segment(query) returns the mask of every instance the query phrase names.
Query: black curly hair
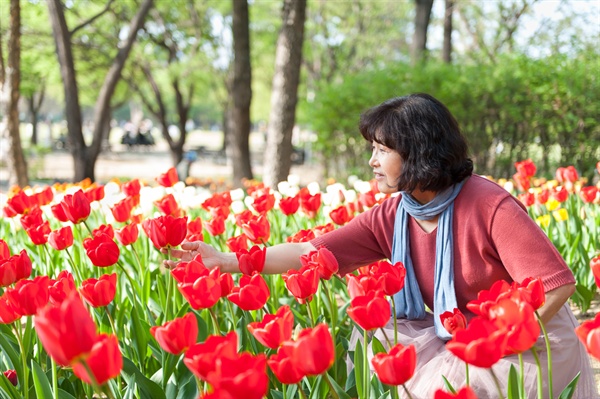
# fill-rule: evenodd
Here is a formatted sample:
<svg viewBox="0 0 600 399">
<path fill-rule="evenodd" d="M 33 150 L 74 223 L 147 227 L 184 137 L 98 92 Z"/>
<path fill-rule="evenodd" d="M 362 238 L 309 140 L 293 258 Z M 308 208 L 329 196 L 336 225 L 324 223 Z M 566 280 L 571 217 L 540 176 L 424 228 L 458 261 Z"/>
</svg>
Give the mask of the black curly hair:
<svg viewBox="0 0 600 399">
<path fill-rule="evenodd" d="M 416 93 L 407 96 L 392 98 L 368 110 L 361 115 L 359 126 L 362 136 L 370 142 L 374 141 L 398 152 L 402 160 L 402 168 L 398 183 L 398 190 L 410 192 L 418 188 L 424 191 L 441 191 L 471 175 L 473 170 L 473 162 L 468 156 L 468 146 L 456 120 L 444 104 L 430 95 L 422 93 Z"/>
</svg>

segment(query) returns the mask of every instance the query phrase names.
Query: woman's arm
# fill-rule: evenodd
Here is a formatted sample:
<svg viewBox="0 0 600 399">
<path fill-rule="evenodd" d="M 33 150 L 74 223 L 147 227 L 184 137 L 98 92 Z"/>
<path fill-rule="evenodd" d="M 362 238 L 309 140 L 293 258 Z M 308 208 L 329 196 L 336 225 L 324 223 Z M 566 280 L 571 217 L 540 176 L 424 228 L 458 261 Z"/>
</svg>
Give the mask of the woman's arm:
<svg viewBox="0 0 600 399">
<path fill-rule="evenodd" d="M 220 252 L 210 245 L 200 241 L 182 243 L 181 249 L 174 249 L 170 250 L 170 255 L 184 261 L 189 261 L 199 254 L 202 256 L 203 263 L 209 268 L 218 267 L 221 271 L 231 273 L 239 272 L 239 265 L 235 253 L 228 253 Z M 311 243 L 285 243 L 267 247 L 267 252 L 263 274 L 279 274 L 287 272 L 290 269 L 298 269 L 301 267 L 300 256 L 317 250 Z M 176 267 L 177 261 L 168 260 L 163 262 L 167 268 L 171 268 Z"/>
<path fill-rule="evenodd" d="M 538 312 L 543 323 L 547 324 L 552 318 L 560 309 L 569 298 L 575 291 L 575 284 L 567 284 L 550 291 L 546 292 L 545 296 L 546 300 L 544 305 L 538 310 Z"/>
</svg>

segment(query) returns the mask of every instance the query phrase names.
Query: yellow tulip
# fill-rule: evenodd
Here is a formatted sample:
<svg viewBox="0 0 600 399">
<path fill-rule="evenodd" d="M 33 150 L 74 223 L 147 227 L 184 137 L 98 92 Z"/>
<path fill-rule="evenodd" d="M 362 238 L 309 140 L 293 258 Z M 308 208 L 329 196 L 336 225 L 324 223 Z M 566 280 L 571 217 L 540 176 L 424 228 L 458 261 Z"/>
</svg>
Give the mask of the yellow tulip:
<svg viewBox="0 0 600 399">
<path fill-rule="evenodd" d="M 567 220 L 569 215 L 568 214 L 567 210 L 563 208 L 561 208 L 552 212 L 554 217 L 556 221 L 563 221 Z"/>
<path fill-rule="evenodd" d="M 550 215 L 547 214 L 537 217 L 536 221 L 541 227 L 546 228 L 549 226 L 550 222 Z"/>
</svg>

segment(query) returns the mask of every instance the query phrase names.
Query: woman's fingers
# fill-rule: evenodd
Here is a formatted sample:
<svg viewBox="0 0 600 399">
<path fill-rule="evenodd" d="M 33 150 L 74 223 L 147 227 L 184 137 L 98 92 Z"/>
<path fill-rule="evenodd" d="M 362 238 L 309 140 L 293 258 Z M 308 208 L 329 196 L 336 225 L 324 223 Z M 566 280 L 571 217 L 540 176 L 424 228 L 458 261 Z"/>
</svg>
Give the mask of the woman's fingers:
<svg viewBox="0 0 600 399">
<path fill-rule="evenodd" d="M 165 260 L 164 259 L 163 264 L 167 269 L 171 269 L 175 268 L 178 262 L 170 260 Z"/>
</svg>

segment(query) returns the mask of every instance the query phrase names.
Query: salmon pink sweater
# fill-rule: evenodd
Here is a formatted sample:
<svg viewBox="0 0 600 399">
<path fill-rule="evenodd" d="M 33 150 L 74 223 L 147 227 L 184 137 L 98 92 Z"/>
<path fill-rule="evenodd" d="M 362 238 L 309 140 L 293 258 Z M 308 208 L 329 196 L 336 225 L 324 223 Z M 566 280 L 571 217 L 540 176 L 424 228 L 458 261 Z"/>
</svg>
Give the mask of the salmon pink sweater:
<svg viewBox="0 0 600 399">
<path fill-rule="evenodd" d="M 542 278 L 546 292 L 575 281 L 573 274 L 559 253 L 539 226 L 530 218 L 521 202 L 497 184 L 477 175 L 472 175 L 464 185 L 454 204 L 453 232 L 454 236 L 454 278 L 458 307 L 465 313 L 468 301 L 476 299 L 479 291 L 488 289 L 497 280 L 522 282 L 527 277 Z M 351 272 L 357 268 L 378 260 L 391 258 L 395 216 L 401 197 L 400 194 L 357 216 L 347 225 L 312 240 L 314 247 L 324 246 L 332 252 L 338 261 L 341 275 Z M 426 305 L 433 310 L 434 271 L 437 229 L 426 234 L 411 216 L 408 223 L 411 256 L 417 280 Z"/>
</svg>

